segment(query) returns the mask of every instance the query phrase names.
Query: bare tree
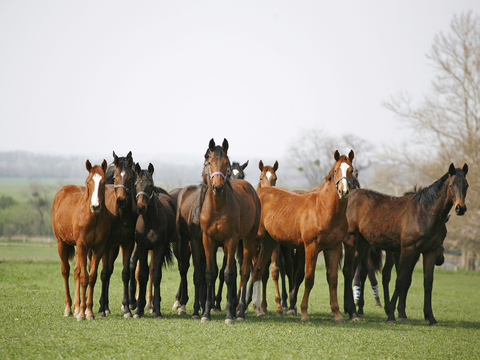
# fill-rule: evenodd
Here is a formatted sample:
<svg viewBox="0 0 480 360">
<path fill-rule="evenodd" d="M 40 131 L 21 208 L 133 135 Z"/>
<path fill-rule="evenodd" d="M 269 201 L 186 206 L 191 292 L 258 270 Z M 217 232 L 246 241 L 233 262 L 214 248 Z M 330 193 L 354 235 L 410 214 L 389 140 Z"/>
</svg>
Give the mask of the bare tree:
<svg viewBox="0 0 480 360">
<path fill-rule="evenodd" d="M 349 134 L 338 138 L 332 137 L 322 129 L 309 129 L 303 131 L 299 137 L 290 145 L 288 154 L 288 160 L 292 166 L 296 167 L 307 180 L 311 188 L 317 187 L 321 184 L 333 165 L 333 154 L 337 149 L 342 153 L 346 154 L 353 149 L 355 153 L 354 164 L 355 169 L 360 171 L 366 169 L 371 165 L 370 158 L 367 154 L 374 148 L 367 140 Z"/>
<path fill-rule="evenodd" d="M 403 151 L 389 151 L 398 155 L 394 161 L 399 161 L 413 172 L 420 179 L 428 178 L 433 179 L 438 178 L 445 173 L 451 161 L 459 168 L 465 163 L 470 164 L 468 178 L 470 185 L 467 198 L 468 214 L 462 219 L 452 219 L 449 227 L 448 245 L 480 255 L 480 242 L 478 234 L 480 221 L 479 184 L 480 169 L 477 165 L 480 153 L 480 16 L 469 13 L 453 17 L 448 34 L 439 33 L 435 36 L 431 50 L 427 56 L 435 70 L 431 91 L 416 105 L 408 95 L 402 94 L 392 98 L 385 106 L 394 112 L 404 124 L 414 130 L 414 136 Z"/>
</svg>

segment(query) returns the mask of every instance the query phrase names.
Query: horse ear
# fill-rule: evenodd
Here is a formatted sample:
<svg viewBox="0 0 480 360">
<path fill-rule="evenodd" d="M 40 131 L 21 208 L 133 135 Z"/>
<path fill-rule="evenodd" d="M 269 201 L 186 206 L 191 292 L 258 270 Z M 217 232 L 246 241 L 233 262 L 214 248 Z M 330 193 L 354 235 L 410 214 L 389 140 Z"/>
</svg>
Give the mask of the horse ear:
<svg viewBox="0 0 480 360">
<path fill-rule="evenodd" d="M 133 161 L 132 152 L 130 151 L 127 155 L 127 162 L 130 168 L 131 167 L 133 166 Z"/>
<path fill-rule="evenodd" d="M 465 163 L 462 169 L 464 173 L 464 175 L 467 175 L 468 171 L 468 165 Z"/>
<path fill-rule="evenodd" d="M 351 150 L 348 156 L 351 163 L 353 161 L 354 157 L 354 152 L 355 151 Z"/>
<path fill-rule="evenodd" d="M 223 150 L 224 148 L 225 153 L 227 153 L 229 146 L 228 142 L 226 138 L 225 137 L 222 144 Z"/>
<path fill-rule="evenodd" d="M 340 157 L 339 151 L 337 149 L 334 153 L 334 157 L 335 161 L 338 161 Z"/>
<path fill-rule="evenodd" d="M 273 168 L 275 172 L 277 171 L 278 167 L 278 161 L 275 161 Z"/>
<path fill-rule="evenodd" d="M 451 176 L 455 175 L 455 168 L 453 163 L 451 163 L 449 167 L 449 171 L 448 169 L 450 175 L 453 175 Z"/>
<path fill-rule="evenodd" d="M 353 174 L 353 176 L 355 176 L 358 180 L 358 170 L 355 170 Z"/>
<path fill-rule="evenodd" d="M 153 175 L 154 171 L 154 166 L 150 163 L 149 162 L 148 171 L 150 174 L 151 175 Z"/>
<path fill-rule="evenodd" d="M 205 154 L 204 157 L 206 161 L 209 157 L 210 155 L 210 150 L 208 149 L 207 149 Z"/>
<path fill-rule="evenodd" d="M 209 150 L 213 152 L 215 148 L 215 142 L 213 138 L 212 138 L 209 143 Z"/>
<path fill-rule="evenodd" d="M 89 173 L 90 171 L 92 167 L 92 166 L 89 160 L 87 158 L 86 163 L 86 169 Z"/>
<path fill-rule="evenodd" d="M 116 156 L 115 151 L 113 151 L 113 156 L 115 159 Z"/>
<path fill-rule="evenodd" d="M 106 160 L 104 159 L 102 163 L 102 168 L 104 173 L 106 173 L 106 172 L 108 165 Z"/>
<path fill-rule="evenodd" d="M 243 170 L 248 166 L 249 160 L 248 160 L 242 165 L 241 166 L 242 170 Z"/>
<path fill-rule="evenodd" d="M 113 153 L 114 160 L 114 164 L 117 168 L 118 166 L 118 157 L 115 153 L 114 151 Z"/>
<path fill-rule="evenodd" d="M 139 163 L 136 163 L 135 167 L 135 171 L 137 175 L 140 175 L 141 171 L 141 167 L 140 167 Z"/>
<path fill-rule="evenodd" d="M 259 162 L 259 167 L 260 171 L 264 171 L 263 170 L 264 165 L 261 159 Z"/>
</svg>

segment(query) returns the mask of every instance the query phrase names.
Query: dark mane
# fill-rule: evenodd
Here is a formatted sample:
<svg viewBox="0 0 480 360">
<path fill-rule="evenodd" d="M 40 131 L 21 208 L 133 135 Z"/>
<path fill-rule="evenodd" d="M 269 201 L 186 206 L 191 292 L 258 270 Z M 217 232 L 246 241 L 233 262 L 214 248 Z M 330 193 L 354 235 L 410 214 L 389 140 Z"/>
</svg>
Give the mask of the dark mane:
<svg viewBox="0 0 480 360">
<path fill-rule="evenodd" d="M 405 193 L 404 195 L 413 195 L 412 200 L 416 205 L 420 202 L 427 208 L 433 206 L 439 195 L 441 189 L 445 183 L 449 176 L 448 171 L 447 173 L 427 187 L 419 187 L 418 189 L 416 184 L 411 191 Z M 460 175 L 461 171 L 456 171 L 457 175 Z"/>
</svg>

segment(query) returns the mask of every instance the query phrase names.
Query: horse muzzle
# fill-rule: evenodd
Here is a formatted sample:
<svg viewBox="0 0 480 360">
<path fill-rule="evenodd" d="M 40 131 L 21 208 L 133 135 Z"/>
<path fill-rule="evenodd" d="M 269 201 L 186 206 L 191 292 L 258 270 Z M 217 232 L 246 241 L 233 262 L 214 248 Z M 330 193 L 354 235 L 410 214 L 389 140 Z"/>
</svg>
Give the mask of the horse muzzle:
<svg viewBox="0 0 480 360">
<path fill-rule="evenodd" d="M 137 213 L 140 215 L 142 215 L 146 213 L 146 206 L 144 205 L 140 205 L 142 206 L 137 206 Z"/>
<path fill-rule="evenodd" d="M 101 210 L 101 205 L 91 205 L 90 207 L 91 213 L 96 214 L 98 214 Z"/>
<path fill-rule="evenodd" d="M 340 189 L 337 189 L 338 194 L 340 199 L 347 199 L 349 194 L 350 194 L 350 193 L 349 189 L 344 190 Z"/>
<path fill-rule="evenodd" d="M 124 209 L 126 206 L 127 202 L 126 198 L 117 198 L 117 206 L 118 204 L 119 208 Z"/>
<path fill-rule="evenodd" d="M 455 210 L 456 214 L 460 216 L 464 215 L 467 210 L 467 209 L 466 205 L 457 205 L 455 208 Z"/>
<path fill-rule="evenodd" d="M 223 184 L 219 186 L 213 185 L 212 184 L 212 189 L 215 196 L 218 196 L 222 194 L 224 190 L 224 184 Z"/>
</svg>

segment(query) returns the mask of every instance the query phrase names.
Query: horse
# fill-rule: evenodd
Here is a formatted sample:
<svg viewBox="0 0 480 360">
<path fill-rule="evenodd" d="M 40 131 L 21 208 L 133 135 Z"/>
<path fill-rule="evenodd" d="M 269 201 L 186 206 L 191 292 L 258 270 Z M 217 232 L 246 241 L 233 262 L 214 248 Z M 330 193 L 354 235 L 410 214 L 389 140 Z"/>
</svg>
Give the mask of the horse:
<svg viewBox="0 0 480 360">
<path fill-rule="evenodd" d="M 122 308 L 124 312 L 124 317 L 128 318 L 132 316 L 129 305 L 130 260 L 135 244 L 135 229 L 137 218 L 134 187 L 136 175 L 133 169 L 133 159 L 130 151 L 126 157 L 118 157 L 113 151 L 113 174 L 109 175 L 109 171 L 112 167 L 107 168 L 106 205 L 110 215 L 111 229 L 107 242 L 105 252 L 102 258 L 103 269 L 101 273 L 102 287 L 102 292 L 100 298 L 100 307 L 97 315 L 102 317 L 110 313 L 108 296 L 110 280 L 114 267 L 114 263 L 118 255 L 120 246 L 122 249 L 123 266 L 122 275 L 122 279 L 124 287 L 122 304 Z M 110 180 L 113 184 L 107 184 Z"/>
<path fill-rule="evenodd" d="M 330 306 L 336 322 L 345 321 L 339 310 L 337 295 L 338 267 L 342 253 L 342 243 L 347 231 L 346 211 L 352 183 L 354 153 L 352 149 L 348 156 L 342 155 L 336 150 L 333 155 L 335 162 L 329 173 L 325 178 L 325 183 L 319 188 L 303 195 L 277 187 L 265 187 L 257 190 L 262 205 L 261 214 L 261 221 L 258 236 L 261 241 L 261 249 L 254 267 L 253 279 L 254 285 L 253 302 L 257 316 L 265 316 L 260 306 L 260 280 L 273 250 L 277 243 L 294 248 L 305 250 L 305 290 L 303 300 L 301 304 L 301 321 L 308 321 L 308 300 L 314 281 L 317 258 L 320 251 L 324 252 L 330 295 Z"/>
<path fill-rule="evenodd" d="M 208 188 L 200 214 L 200 224 L 206 261 L 206 267 L 205 276 L 207 287 L 205 308 L 202 317 L 202 323 L 211 320 L 210 312 L 213 306 L 215 293 L 215 282 L 218 272 L 216 260 L 216 253 L 219 246 L 223 244 L 224 252 L 227 257 L 227 263 L 225 271 L 225 283 L 227 287 L 226 318 L 224 323 L 233 324 L 237 305 L 236 282 L 236 268 L 235 255 L 239 240 L 243 239 L 244 257 L 241 269 L 241 276 L 240 287 L 243 291 L 241 293 L 239 311 L 237 319 L 244 319 L 246 287 L 250 273 L 250 264 L 256 248 L 256 236 L 260 220 L 260 201 L 254 188 L 245 180 L 230 181 L 227 176 L 227 171 L 230 163 L 227 153 L 229 145 L 227 139 L 223 141 L 222 146 L 216 146 L 213 138 L 209 141 L 207 165 L 209 173 L 207 177 Z"/>
<path fill-rule="evenodd" d="M 411 281 L 413 270 L 421 253 L 423 257 L 424 277 L 424 316 L 431 326 L 439 325 L 433 314 L 431 301 L 434 269 L 438 256 L 438 249 L 442 244 L 447 232 L 446 223 L 450 211 L 453 207 L 457 215 L 462 216 L 466 210 L 465 200 L 468 186 L 466 178 L 468 171 L 468 164 L 456 169 L 452 163 L 449 167 L 447 173 L 426 188 L 411 191 L 400 197 L 389 196 L 371 190 L 359 189 L 352 191 L 347 211 L 348 233 L 346 240 L 344 273 L 345 279 L 345 310 L 351 318 L 357 316 L 352 291 L 352 282 L 353 270 L 368 252 L 370 245 L 398 254 L 397 278 L 394 292 L 391 299 L 385 299 L 385 309 L 388 324 L 395 322 L 395 309 L 398 299 L 398 321 L 405 322 L 407 318 L 405 311 L 406 298 Z"/>
<path fill-rule="evenodd" d="M 110 220 L 107 208 L 105 204 L 105 175 L 107 164 L 105 159 L 101 165 L 92 166 L 89 160 L 86 160 L 86 167 L 88 174 L 84 186 L 68 185 L 62 187 L 55 195 L 52 208 L 52 228 L 57 241 L 59 256 L 62 262 L 61 270 L 65 285 L 65 316 L 72 316 L 72 301 L 69 290 L 69 279 L 70 269 L 69 260 L 73 259 L 77 247 L 77 253 L 74 271 L 75 287 L 75 294 L 74 307 L 77 320 L 94 319 L 92 308 L 93 304 L 93 294 L 97 276 L 98 264 L 103 255 L 110 230 Z M 89 251 L 91 254 L 89 272 L 87 272 L 87 259 Z M 87 300 L 87 285 L 89 288 Z"/>
<path fill-rule="evenodd" d="M 223 260 L 222 267 L 219 273 L 219 284 L 217 292 L 215 297 L 213 311 L 221 311 L 222 294 L 224 282 L 224 272 L 226 267 L 227 261 L 227 256 L 224 255 Z M 232 162 L 231 165 L 230 170 L 227 170 L 228 178 L 232 181 L 239 179 L 244 180 L 245 178 L 245 174 L 244 170 L 248 165 L 249 161 L 248 160 L 242 165 L 237 162 Z M 240 239 L 237 251 L 238 261 L 241 267 L 242 260 L 243 262 L 243 257 L 238 255 L 243 254 L 243 243 Z"/>
<path fill-rule="evenodd" d="M 146 303 L 146 287 L 148 279 L 148 251 L 153 250 L 153 274 L 151 279 L 154 288 L 153 311 L 157 319 L 162 317 L 160 309 L 161 296 L 160 295 L 160 284 L 162 276 L 162 266 L 172 262 L 172 254 L 171 243 L 176 240 L 176 235 L 175 218 L 176 208 L 174 200 L 162 189 L 162 191 L 154 186 L 153 178 L 154 168 L 150 162 L 147 170 L 142 170 L 138 163 L 135 165 L 136 179 L 135 185 L 136 193 L 138 218 L 136 223 L 135 234 L 136 248 L 139 264 L 139 271 L 138 275 L 139 287 L 139 291 L 137 307 L 133 318 L 139 318 L 143 316 Z"/>
</svg>

